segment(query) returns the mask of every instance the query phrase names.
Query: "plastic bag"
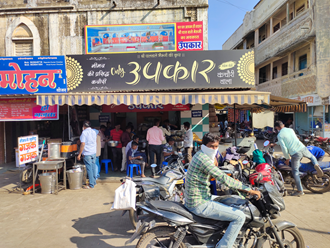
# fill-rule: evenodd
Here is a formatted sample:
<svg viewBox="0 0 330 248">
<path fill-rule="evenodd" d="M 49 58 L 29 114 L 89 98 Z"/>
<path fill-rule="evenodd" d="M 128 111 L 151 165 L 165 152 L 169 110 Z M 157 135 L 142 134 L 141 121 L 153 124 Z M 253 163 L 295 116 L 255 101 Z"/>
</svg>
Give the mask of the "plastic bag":
<svg viewBox="0 0 330 248">
<path fill-rule="evenodd" d="M 134 209 L 135 211 L 136 203 L 136 187 L 135 189 L 136 184 L 131 180 L 126 179 L 126 182 L 116 189 L 115 194 L 114 202 L 111 208 L 111 210 L 123 210 Z"/>
</svg>

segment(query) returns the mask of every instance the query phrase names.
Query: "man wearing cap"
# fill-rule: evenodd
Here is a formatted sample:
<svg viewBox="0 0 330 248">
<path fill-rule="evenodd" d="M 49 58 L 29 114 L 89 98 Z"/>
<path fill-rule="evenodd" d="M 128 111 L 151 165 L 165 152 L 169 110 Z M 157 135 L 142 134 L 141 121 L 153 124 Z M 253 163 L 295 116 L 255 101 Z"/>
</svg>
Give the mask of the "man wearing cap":
<svg viewBox="0 0 330 248">
<path fill-rule="evenodd" d="M 80 137 L 81 144 L 79 154 L 77 158 L 79 160 L 81 160 L 81 156 L 83 155 L 83 160 L 86 166 L 86 168 L 89 180 L 89 185 L 84 187 L 85 189 L 89 189 L 93 188 L 96 184 L 96 178 L 97 174 L 96 165 L 96 143 L 97 137 L 96 132 L 91 129 L 91 125 L 89 121 L 85 120 L 83 123 L 83 131 Z"/>
<path fill-rule="evenodd" d="M 123 132 L 120 128 L 121 126 L 118 122 L 115 126 L 115 129 L 112 129 L 110 132 L 110 139 L 113 141 L 118 141 L 119 143 L 117 146 L 112 148 L 113 162 L 115 168 L 115 172 L 118 171 L 121 166 L 122 158 L 122 147 L 121 138 L 123 134 Z"/>
</svg>

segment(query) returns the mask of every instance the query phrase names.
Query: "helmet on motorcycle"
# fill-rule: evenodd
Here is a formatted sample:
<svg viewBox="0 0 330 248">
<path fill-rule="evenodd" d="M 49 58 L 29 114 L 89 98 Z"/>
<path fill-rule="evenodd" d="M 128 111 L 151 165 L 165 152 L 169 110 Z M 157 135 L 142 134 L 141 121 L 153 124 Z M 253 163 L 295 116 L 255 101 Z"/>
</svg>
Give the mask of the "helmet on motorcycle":
<svg viewBox="0 0 330 248">
<path fill-rule="evenodd" d="M 261 163 L 263 164 L 259 164 L 255 169 L 257 172 L 266 171 L 270 173 L 271 173 L 271 171 L 272 167 L 267 163 Z"/>
</svg>

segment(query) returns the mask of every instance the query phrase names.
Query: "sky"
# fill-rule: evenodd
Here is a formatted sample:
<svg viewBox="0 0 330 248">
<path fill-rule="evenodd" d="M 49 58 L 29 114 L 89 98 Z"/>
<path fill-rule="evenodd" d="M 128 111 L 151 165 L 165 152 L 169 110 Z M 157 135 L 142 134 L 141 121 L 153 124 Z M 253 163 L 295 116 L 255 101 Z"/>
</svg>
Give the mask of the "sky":
<svg viewBox="0 0 330 248">
<path fill-rule="evenodd" d="M 251 11 L 255 5 L 260 1 L 258 0 L 209 0 L 209 20 L 208 26 L 209 50 L 222 50 L 222 45 L 236 30 L 243 22 L 244 17 L 247 11 Z"/>
</svg>

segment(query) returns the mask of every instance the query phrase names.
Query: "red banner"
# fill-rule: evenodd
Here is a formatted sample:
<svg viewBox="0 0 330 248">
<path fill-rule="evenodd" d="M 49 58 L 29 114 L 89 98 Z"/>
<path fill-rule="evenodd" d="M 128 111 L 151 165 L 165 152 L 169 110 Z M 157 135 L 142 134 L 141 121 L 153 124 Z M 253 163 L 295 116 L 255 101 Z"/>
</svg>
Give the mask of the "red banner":
<svg viewBox="0 0 330 248">
<path fill-rule="evenodd" d="M 105 113 L 127 112 L 150 112 L 171 111 L 185 111 L 190 110 L 190 104 L 182 105 L 184 104 L 178 104 L 174 105 L 170 104 L 165 105 L 161 104 L 142 104 L 134 105 L 136 104 L 130 105 L 123 105 L 125 104 L 117 105 L 112 104 L 110 105 L 103 105 L 102 108 L 102 112 Z"/>
<path fill-rule="evenodd" d="M 177 51 L 182 51 L 199 50 L 203 50 L 203 24 L 202 20 L 197 22 L 184 22 L 176 23 L 176 29 L 177 47 Z"/>
<path fill-rule="evenodd" d="M 18 98 L 14 99 L 10 99 L 0 99 L 0 121 L 4 121 L 27 120 L 58 120 L 59 116 L 58 105 L 50 106 L 49 105 L 45 106 L 40 106 L 36 105 L 36 98 Z"/>
</svg>

